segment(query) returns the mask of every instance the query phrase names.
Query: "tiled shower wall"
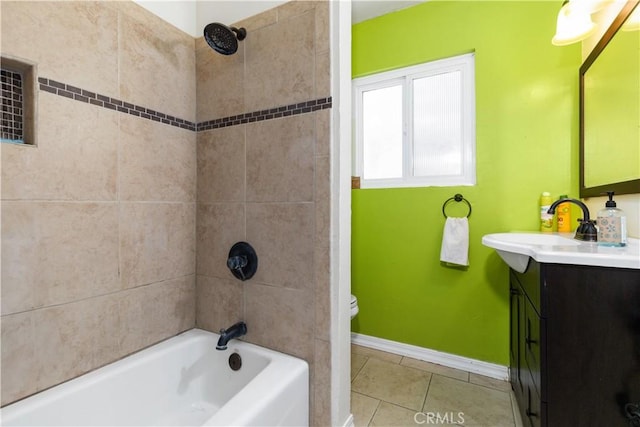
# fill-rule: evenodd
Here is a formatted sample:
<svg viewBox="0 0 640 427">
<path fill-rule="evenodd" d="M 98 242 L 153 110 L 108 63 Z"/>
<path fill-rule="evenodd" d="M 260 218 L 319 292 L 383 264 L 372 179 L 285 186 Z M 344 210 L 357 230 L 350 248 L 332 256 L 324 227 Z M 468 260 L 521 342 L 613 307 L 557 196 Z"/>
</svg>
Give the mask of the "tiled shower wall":
<svg viewBox="0 0 640 427">
<path fill-rule="evenodd" d="M 248 323 L 248 341 L 304 358 L 311 367 L 311 422 L 315 425 L 330 425 L 329 155 L 330 95 L 328 2 L 291 2 L 237 24 L 246 27 L 248 35 L 234 56 L 218 56 L 200 39 L 191 38 L 130 2 L 9 2 L 0 3 L 2 18 L 2 53 L 36 62 L 41 85 L 38 95 L 38 147 L 1 144 L 2 161 L 2 405 L 86 372 L 193 326 L 216 331 L 242 319 Z M 236 280 L 224 266 L 230 245 L 242 239 L 255 246 L 260 260 L 257 275 L 246 283 Z"/>
<path fill-rule="evenodd" d="M 2 250 L 2 405 L 76 376 L 195 326 L 196 133 L 192 130 L 195 119 L 195 40 L 131 2 L 1 2 L 1 54 L 36 62 L 41 85 L 37 95 L 38 146 L 1 144 Z"/>
<path fill-rule="evenodd" d="M 236 24 L 246 28 L 247 36 L 234 56 L 217 55 L 201 37 L 196 42 L 198 142 L 197 215 L 197 326 L 214 332 L 243 319 L 248 325 L 247 341 L 300 357 L 309 362 L 311 375 L 311 425 L 330 425 L 329 212 L 329 128 L 330 124 L 329 1 L 288 3 Z M 229 249 L 236 241 L 248 241 L 256 250 L 259 260 L 257 274 L 245 283 L 234 278 L 225 265 Z M 203 122 L 213 125 L 203 129 Z"/>
</svg>

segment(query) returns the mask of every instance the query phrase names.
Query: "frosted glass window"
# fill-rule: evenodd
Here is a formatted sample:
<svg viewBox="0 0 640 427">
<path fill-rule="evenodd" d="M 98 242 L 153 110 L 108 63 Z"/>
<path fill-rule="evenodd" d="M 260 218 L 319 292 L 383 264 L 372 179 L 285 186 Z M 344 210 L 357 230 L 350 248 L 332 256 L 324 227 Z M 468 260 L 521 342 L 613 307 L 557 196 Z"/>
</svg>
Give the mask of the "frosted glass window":
<svg viewBox="0 0 640 427">
<path fill-rule="evenodd" d="M 354 175 L 361 177 L 361 188 L 370 188 L 475 185 L 475 102 L 474 53 L 458 56 L 360 78 L 354 80 L 355 149 Z"/>
<path fill-rule="evenodd" d="M 426 176 L 459 175 L 462 171 L 462 131 L 461 126 L 462 106 L 460 72 L 456 71 L 448 73 L 413 80 L 413 97 L 414 101 L 413 116 L 413 172 L 415 176 Z"/>
<path fill-rule="evenodd" d="M 402 109 L 402 86 L 398 85 L 385 88 L 367 91 L 363 93 L 362 105 L 363 137 L 368 143 L 363 148 L 364 161 L 367 166 L 363 179 L 401 178 L 403 174 L 403 132 Z"/>
</svg>

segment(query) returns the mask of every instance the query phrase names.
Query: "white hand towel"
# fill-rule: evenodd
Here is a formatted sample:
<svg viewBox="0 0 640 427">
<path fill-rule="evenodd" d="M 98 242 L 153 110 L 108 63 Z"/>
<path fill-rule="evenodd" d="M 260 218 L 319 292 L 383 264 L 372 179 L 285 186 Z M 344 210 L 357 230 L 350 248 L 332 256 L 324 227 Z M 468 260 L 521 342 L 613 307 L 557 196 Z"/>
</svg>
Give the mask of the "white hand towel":
<svg viewBox="0 0 640 427">
<path fill-rule="evenodd" d="M 469 266 L 468 259 L 469 233 L 468 219 L 465 217 L 459 218 L 447 217 L 444 227 L 440 258 L 442 262 L 465 266 Z"/>
</svg>

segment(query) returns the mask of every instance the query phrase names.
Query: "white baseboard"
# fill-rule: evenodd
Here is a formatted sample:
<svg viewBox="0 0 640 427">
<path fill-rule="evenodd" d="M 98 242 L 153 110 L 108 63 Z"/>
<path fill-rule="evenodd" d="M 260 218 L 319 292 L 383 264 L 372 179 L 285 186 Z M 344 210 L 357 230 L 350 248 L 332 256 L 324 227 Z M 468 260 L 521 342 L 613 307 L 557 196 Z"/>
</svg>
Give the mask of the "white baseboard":
<svg viewBox="0 0 640 427">
<path fill-rule="evenodd" d="M 351 341 L 355 344 L 408 357 L 474 373 L 493 378 L 503 380 L 509 380 L 509 370 L 507 366 L 490 363 L 434 350 L 389 340 L 356 333 L 351 333 Z"/>
</svg>

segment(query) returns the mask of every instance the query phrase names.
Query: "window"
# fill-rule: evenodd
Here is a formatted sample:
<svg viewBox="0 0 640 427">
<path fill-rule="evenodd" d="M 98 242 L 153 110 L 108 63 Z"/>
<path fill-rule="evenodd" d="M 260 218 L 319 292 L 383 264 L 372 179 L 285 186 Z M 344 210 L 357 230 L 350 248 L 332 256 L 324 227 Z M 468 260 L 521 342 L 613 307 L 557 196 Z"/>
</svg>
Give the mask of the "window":
<svg viewBox="0 0 640 427">
<path fill-rule="evenodd" d="M 361 78 L 354 79 L 356 142 L 356 174 L 362 177 L 362 188 L 475 185 L 475 109 L 474 54 L 467 54 Z"/>
</svg>

